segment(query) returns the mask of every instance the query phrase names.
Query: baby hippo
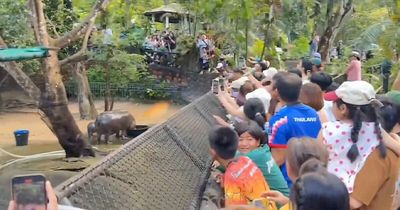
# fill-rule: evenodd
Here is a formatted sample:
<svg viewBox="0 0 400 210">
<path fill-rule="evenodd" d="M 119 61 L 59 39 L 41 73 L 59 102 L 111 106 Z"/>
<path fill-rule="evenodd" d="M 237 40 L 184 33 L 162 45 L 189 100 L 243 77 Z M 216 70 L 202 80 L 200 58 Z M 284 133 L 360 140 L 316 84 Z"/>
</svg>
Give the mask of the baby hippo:
<svg viewBox="0 0 400 210">
<path fill-rule="evenodd" d="M 127 130 L 135 129 L 136 123 L 134 118 L 129 112 L 125 111 L 107 111 L 109 112 L 104 112 L 98 115 L 94 123 L 93 122 L 88 124 L 88 130 L 89 140 L 93 136 L 93 132 L 97 134 L 97 138 L 98 144 L 100 144 L 102 135 L 104 135 L 106 144 L 108 143 L 109 136 L 115 134 L 118 138 L 121 137 L 121 133 L 122 131 L 122 136 L 126 136 Z"/>
</svg>

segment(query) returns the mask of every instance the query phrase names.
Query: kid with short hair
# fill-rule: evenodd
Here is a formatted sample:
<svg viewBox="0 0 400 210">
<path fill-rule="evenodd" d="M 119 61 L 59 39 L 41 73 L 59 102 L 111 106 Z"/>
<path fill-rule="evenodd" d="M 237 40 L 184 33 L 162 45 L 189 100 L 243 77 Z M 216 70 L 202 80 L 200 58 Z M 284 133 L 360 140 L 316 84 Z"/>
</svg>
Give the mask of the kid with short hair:
<svg viewBox="0 0 400 210">
<path fill-rule="evenodd" d="M 210 153 L 213 159 L 226 168 L 222 181 L 225 195 L 225 206 L 242 205 L 246 205 L 251 204 L 256 200 L 261 198 L 262 193 L 269 190 L 269 187 L 264 178 L 263 174 L 250 158 L 242 156 L 235 159 L 235 155 L 238 148 L 238 142 L 239 138 L 235 131 L 228 127 L 217 127 L 211 130 L 209 135 Z M 264 200 L 265 208 L 269 208 L 272 210 L 276 210 L 275 203 Z"/>
</svg>

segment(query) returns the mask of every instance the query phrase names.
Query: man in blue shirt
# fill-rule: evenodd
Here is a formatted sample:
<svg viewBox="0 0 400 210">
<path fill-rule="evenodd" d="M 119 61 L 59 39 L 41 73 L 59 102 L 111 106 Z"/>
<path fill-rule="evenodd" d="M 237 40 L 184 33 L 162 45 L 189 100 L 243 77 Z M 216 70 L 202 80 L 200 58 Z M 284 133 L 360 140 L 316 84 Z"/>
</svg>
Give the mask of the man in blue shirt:
<svg viewBox="0 0 400 210">
<path fill-rule="evenodd" d="M 299 95 L 302 84 L 301 78 L 294 74 L 286 72 L 279 72 L 272 78 L 272 91 L 271 96 L 284 103 L 284 107 L 271 118 L 269 122 L 269 144 L 274 159 L 280 167 L 283 174 L 290 187 L 291 182 L 288 177 L 285 163 L 286 159 L 286 150 L 288 141 L 294 137 L 307 137 L 316 138 L 321 128 L 321 123 L 317 113 L 314 109 L 299 102 Z"/>
</svg>

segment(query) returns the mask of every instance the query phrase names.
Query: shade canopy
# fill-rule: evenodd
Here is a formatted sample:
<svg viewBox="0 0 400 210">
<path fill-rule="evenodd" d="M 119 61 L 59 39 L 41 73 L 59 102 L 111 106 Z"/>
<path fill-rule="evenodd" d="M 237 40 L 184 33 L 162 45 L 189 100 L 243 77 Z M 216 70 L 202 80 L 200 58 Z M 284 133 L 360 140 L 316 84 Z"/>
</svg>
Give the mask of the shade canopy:
<svg viewBox="0 0 400 210">
<path fill-rule="evenodd" d="M 182 18 L 186 15 L 190 17 L 189 11 L 187 10 L 179 4 L 175 3 L 172 3 L 161 7 L 150 10 L 145 12 L 144 15 L 150 17 L 154 16 L 154 20 L 158 22 L 164 22 L 164 20 L 165 16 L 169 16 L 169 22 L 172 23 L 179 23 Z"/>
<path fill-rule="evenodd" d="M 0 49 L 0 62 L 17 61 L 22 60 L 26 60 L 38 58 L 48 57 L 49 55 L 49 50 L 48 48 L 40 47 L 33 47 L 31 48 L 4 48 Z"/>
</svg>

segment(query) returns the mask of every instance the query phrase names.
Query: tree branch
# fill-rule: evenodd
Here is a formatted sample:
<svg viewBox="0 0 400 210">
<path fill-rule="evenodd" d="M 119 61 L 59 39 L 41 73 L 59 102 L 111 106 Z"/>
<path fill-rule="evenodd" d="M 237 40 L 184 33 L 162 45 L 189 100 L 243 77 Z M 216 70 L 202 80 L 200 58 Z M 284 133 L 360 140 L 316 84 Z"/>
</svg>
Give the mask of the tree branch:
<svg viewBox="0 0 400 210">
<path fill-rule="evenodd" d="M 39 27 L 37 23 L 37 15 L 36 8 L 34 4 L 34 0 L 28 0 L 27 4 L 30 9 L 30 18 L 31 22 L 34 32 L 35 37 L 37 42 L 39 42 Z"/>
<path fill-rule="evenodd" d="M 60 38 L 61 37 L 59 33 L 57 31 L 56 27 L 47 15 L 45 15 L 45 17 L 47 21 L 53 30 L 54 34 L 58 37 L 56 38 Z"/>
<path fill-rule="evenodd" d="M 63 48 L 67 46 L 78 39 L 88 30 L 90 22 L 95 20 L 95 19 L 100 12 L 104 11 L 106 7 L 111 0 L 99 0 L 95 6 L 93 7 L 91 12 L 87 18 L 80 24 L 71 31 L 67 33 L 62 37 L 55 40 L 55 46 L 61 48 Z"/>
<path fill-rule="evenodd" d="M 89 24 L 83 41 L 81 49 L 76 53 L 73 55 L 68 57 L 63 60 L 59 61 L 61 66 L 72 62 L 80 61 L 86 58 L 87 49 L 88 41 L 94 25 L 94 19 L 92 19 Z"/>
</svg>

